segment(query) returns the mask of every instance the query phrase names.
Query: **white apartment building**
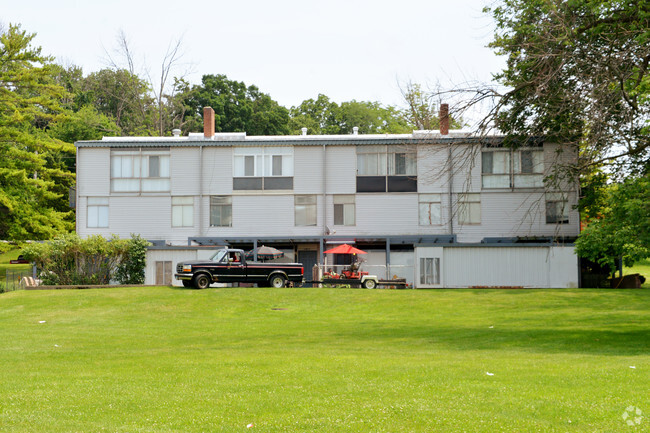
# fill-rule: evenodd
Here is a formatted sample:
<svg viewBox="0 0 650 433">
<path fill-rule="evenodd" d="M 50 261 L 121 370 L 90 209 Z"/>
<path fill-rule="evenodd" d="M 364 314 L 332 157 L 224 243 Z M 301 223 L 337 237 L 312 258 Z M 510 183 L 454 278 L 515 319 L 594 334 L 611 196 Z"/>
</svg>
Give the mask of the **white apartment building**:
<svg viewBox="0 0 650 433">
<path fill-rule="evenodd" d="M 370 253 L 365 257 L 367 270 L 382 277 L 402 276 L 418 287 L 452 287 L 454 268 L 462 267 L 462 253 L 453 264 L 423 260 L 416 250 L 439 251 L 435 248 L 474 248 L 479 256 L 495 258 L 494 247 L 540 248 L 541 259 L 549 254 L 548 246 L 572 242 L 579 233 L 579 214 L 574 208 L 578 198 L 577 186 L 570 185 L 558 191 L 544 188 L 544 178 L 559 158 L 554 144 L 532 140 L 516 150 L 503 146 L 499 136 L 485 140 L 462 131 L 421 131 L 401 135 L 281 136 L 248 136 L 244 133 L 214 133 L 213 113 L 206 107 L 204 133 L 168 137 L 106 137 L 98 141 L 77 141 L 77 232 L 83 237 L 94 235 L 129 237 L 134 232 L 155 243 L 154 251 L 171 247 L 177 260 L 180 246 L 228 246 L 249 249 L 264 244 L 284 250 L 288 260 L 304 262 L 306 269 L 325 260 L 323 252 L 338 243 L 350 243 Z M 570 260 L 567 277 L 556 284 L 560 287 L 577 285 L 577 257 L 564 254 L 562 261 Z M 174 264 L 159 266 L 158 274 L 171 275 Z M 507 272 L 516 272 L 517 263 L 502 263 Z M 508 285 L 531 286 L 524 281 L 519 285 L 515 276 Z M 329 257 L 326 261 L 333 267 L 340 258 Z M 148 269 L 148 278 L 153 282 L 155 270 Z M 543 285 L 543 278 L 531 284 Z"/>
</svg>

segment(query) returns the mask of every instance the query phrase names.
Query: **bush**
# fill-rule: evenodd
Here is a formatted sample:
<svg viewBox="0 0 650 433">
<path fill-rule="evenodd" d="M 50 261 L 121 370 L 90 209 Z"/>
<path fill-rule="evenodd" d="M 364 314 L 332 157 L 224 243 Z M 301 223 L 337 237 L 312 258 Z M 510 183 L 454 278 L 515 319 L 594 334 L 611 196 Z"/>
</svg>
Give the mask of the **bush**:
<svg viewBox="0 0 650 433">
<path fill-rule="evenodd" d="M 145 279 L 146 251 L 150 243 L 138 235 L 132 234 L 128 244 L 127 250 L 121 262 L 118 266 L 116 272 L 115 277 L 120 284 L 143 284 Z"/>
<path fill-rule="evenodd" d="M 117 278 L 121 283 L 123 275 L 129 275 L 131 281 L 136 281 L 134 276 L 143 275 L 139 283 L 144 282 L 145 253 L 148 243 L 138 236 L 132 236 L 132 240 L 122 240 L 115 236 L 108 240 L 98 235 L 82 239 L 76 234 L 67 234 L 58 237 L 49 242 L 32 244 L 23 249 L 23 254 L 26 259 L 34 262 L 39 270 L 39 277 L 45 285 L 52 285 L 109 284 L 112 279 Z M 123 270 L 118 272 L 123 267 L 129 272 Z"/>
</svg>

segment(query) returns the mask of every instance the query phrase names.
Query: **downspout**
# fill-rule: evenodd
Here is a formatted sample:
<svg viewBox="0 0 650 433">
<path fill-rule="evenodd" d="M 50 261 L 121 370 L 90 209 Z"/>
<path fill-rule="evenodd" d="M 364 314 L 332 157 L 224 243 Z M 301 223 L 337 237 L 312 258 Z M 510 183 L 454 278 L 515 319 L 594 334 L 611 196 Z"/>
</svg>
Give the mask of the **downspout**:
<svg viewBox="0 0 650 433">
<path fill-rule="evenodd" d="M 203 146 L 202 143 L 199 147 L 199 184 L 199 237 L 204 235 L 203 223 L 204 225 L 203 216 L 203 207 L 204 209 L 203 202 Z"/>
<path fill-rule="evenodd" d="M 449 217 L 449 234 L 454 235 L 452 199 L 453 185 L 453 158 L 452 143 L 449 139 L 448 146 L 448 159 L 447 163 L 448 177 L 448 195 Z M 449 109 L 448 104 L 444 103 L 440 105 L 439 115 L 440 131 L 440 136 L 446 136 L 449 132 Z"/>
<path fill-rule="evenodd" d="M 322 216 L 323 238 L 330 233 L 327 232 L 327 225 L 326 190 L 326 185 L 327 179 L 326 172 L 327 168 L 326 159 L 326 144 L 323 144 L 322 151 L 322 191 L 323 199 L 322 212 Z M 322 263 L 324 266 L 324 257 L 323 250 L 324 252 L 323 242 L 321 242 L 321 247 L 319 253 L 319 263 Z"/>
</svg>

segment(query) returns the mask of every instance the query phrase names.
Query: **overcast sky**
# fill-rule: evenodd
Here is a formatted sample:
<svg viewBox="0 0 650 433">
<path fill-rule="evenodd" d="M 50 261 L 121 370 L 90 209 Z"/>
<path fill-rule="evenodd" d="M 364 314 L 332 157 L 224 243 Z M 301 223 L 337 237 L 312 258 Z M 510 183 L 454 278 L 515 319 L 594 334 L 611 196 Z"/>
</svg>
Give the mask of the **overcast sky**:
<svg viewBox="0 0 650 433">
<path fill-rule="evenodd" d="M 23 29 L 37 34 L 34 44 L 42 47 L 44 53 L 55 56 L 59 63 L 80 65 L 86 74 L 106 66 L 106 51 L 112 54 L 120 31 L 126 34 L 137 62 L 143 69 L 146 64 L 155 75 L 170 43 L 182 37 L 185 66 L 175 72 L 180 74 L 190 67 L 189 82 L 198 83 L 203 74 L 225 74 L 231 79 L 255 85 L 283 105 L 289 107 L 322 93 L 339 102 L 352 100 L 377 101 L 387 105 L 402 105 L 398 82 L 414 81 L 431 86 L 440 81 L 445 86 L 476 80 L 487 82 L 505 63 L 485 46 L 492 39 L 493 21 L 481 12 L 486 0 L 338 0 L 321 1 L 301 0 L 178 1 L 98 0 L 0 0 L 2 24 L 20 23 Z"/>
</svg>

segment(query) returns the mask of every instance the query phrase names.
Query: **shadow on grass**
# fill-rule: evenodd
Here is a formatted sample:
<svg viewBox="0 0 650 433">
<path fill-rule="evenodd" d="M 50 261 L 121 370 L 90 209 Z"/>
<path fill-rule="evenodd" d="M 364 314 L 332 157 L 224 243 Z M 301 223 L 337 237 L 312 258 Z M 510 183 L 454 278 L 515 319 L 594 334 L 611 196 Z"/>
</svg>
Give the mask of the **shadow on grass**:
<svg viewBox="0 0 650 433">
<path fill-rule="evenodd" d="M 622 330 L 618 331 L 604 330 L 548 328 L 519 330 L 513 329 L 433 328 L 403 325 L 398 327 L 388 327 L 372 329 L 355 329 L 353 334 L 340 335 L 346 338 L 357 338 L 369 341 L 406 341 L 413 340 L 414 345 L 428 344 L 446 349 L 467 350 L 519 350 L 542 353 L 563 353 L 625 356 L 636 355 L 647 355 L 650 351 L 650 330 Z"/>
</svg>

